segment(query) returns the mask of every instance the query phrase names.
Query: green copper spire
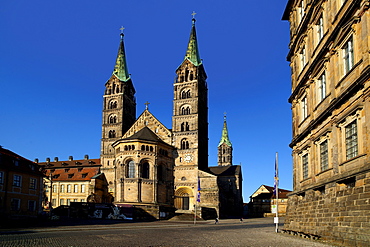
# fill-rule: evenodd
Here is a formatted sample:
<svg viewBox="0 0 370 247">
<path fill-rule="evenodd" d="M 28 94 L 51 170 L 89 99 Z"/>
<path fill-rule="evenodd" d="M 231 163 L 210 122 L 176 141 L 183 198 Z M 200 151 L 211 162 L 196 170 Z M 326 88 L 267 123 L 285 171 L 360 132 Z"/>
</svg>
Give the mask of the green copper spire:
<svg viewBox="0 0 370 247">
<path fill-rule="evenodd" d="M 120 36 L 121 36 L 120 44 L 118 52 L 115 66 L 112 74 L 116 76 L 119 80 L 124 81 L 126 81 L 130 79 L 130 74 L 129 76 L 126 62 L 126 57 L 125 53 L 123 37 L 124 37 L 123 30 L 125 28 L 121 27 L 121 32 Z"/>
<path fill-rule="evenodd" d="M 195 22 L 196 21 L 194 17 L 195 13 L 196 12 L 193 12 L 192 25 L 192 27 L 189 40 L 187 49 L 186 53 L 185 58 L 184 60 L 188 59 L 191 62 L 196 66 L 199 66 L 202 62 L 200 58 L 199 53 L 196 35 Z"/>
<path fill-rule="evenodd" d="M 224 121 L 222 133 L 222 136 L 218 146 L 220 146 L 224 143 L 225 143 L 229 146 L 231 147 L 232 145 L 230 141 L 228 136 L 228 132 L 226 120 L 226 115 L 224 115 Z"/>
</svg>

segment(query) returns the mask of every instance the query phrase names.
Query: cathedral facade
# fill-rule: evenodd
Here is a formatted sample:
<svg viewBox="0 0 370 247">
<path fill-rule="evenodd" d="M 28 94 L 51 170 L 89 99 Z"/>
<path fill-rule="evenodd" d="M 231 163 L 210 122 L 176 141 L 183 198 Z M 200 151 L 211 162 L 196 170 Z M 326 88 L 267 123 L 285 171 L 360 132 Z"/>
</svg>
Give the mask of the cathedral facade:
<svg viewBox="0 0 370 247">
<path fill-rule="evenodd" d="M 122 32 L 116 62 L 112 75 L 105 85 L 103 105 L 103 115 L 101 149 L 102 170 L 105 174 L 109 184 L 109 189 L 114 198 L 115 204 L 132 204 L 146 214 L 157 219 L 163 217 L 171 212 L 202 215 L 202 213 L 219 217 L 222 201 L 221 174 L 227 174 L 234 179 L 226 179 L 228 186 L 239 189 L 226 191 L 234 197 L 240 198 L 234 204 L 237 209 L 229 212 L 241 211 L 242 204 L 241 193 L 241 171 L 240 166 L 232 166 L 231 159 L 221 164 L 224 168 L 216 174 L 208 165 L 208 99 L 207 76 L 199 52 L 194 18 L 193 17 L 190 36 L 184 59 L 175 71 L 177 75 L 173 85 L 174 89 L 172 124 L 172 130 L 166 127 L 150 112 L 147 103 L 145 111 L 136 119 L 136 112 L 135 89 L 127 68 L 124 43 L 124 36 Z M 231 152 L 232 148 L 224 148 Z"/>
</svg>

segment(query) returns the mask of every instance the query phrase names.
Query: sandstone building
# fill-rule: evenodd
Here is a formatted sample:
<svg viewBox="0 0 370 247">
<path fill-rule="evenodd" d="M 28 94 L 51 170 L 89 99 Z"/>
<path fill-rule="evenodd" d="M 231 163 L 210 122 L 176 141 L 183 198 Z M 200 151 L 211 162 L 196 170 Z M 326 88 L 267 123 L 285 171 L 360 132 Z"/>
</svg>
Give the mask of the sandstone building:
<svg viewBox="0 0 370 247">
<path fill-rule="evenodd" d="M 293 181 L 294 191 L 290 194 L 286 220 L 284 226 L 286 230 L 318 235 L 347 245 L 368 246 L 370 239 L 369 213 L 370 209 L 370 144 L 369 139 L 370 119 L 370 54 L 370 41 L 369 28 L 370 24 L 369 1 L 363 0 L 346 1 L 342 0 L 289 0 L 282 19 L 290 21 L 290 38 L 288 59 L 291 69 L 292 91 L 289 101 L 292 109 L 293 137 L 290 146 L 293 150 Z"/>
<path fill-rule="evenodd" d="M 174 93 L 172 123 L 172 128 L 168 130 L 149 110 L 148 103 L 140 116 L 136 120 L 136 102 L 134 85 L 128 72 L 124 44 L 124 36 L 122 32 L 117 58 L 112 75 L 105 85 L 103 108 L 103 115 L 101 149 L 102 172 L 106 175 L 111 193 L 116 204 L 131 204 L 155 218 L 167 217 L 174 210 L 178 213 L 196 213 L 200 216 L 214 210 L 215 215 L 241 214 L 242 206 L 241 182 L 242 178 L 240 166 L 231 166 L 231 156 L 220 165 L 225 166 L 221 170 L 208 167 L 208 92 L 206 80 L 207 76 L 199 52 L 194 19 L 193 18 L 190 36 L 184 59 L 176 70 L 176 78 L 173 85 Z M 220 212 L 224 208 L 221 203 L 229 203 L 227 210 Z M 227 180 L 227 190 L 223 186 Z M 232 148 L 228 147 L 227 152 L 231 152 Z"/>
<path fill-rule="evenodd" d="M 100 172 L 101 165 L 100 163 L 100 159 L 90 159 L 86 154 L 84 160 L 74 160 L 71 155 L 67 161 L 59 161 L 56 156 L 52 162 L 48 157 L 46 162 L 39 163 L 43 170 L 45 175 L 44 183 L 45 187 L 44 196 L 44 209 L 55 208 L 64 205 L 70 205 L 71 202 L 86 202 L 107 203 L 111 203 L 113 198 L 108 192 L 108 184 L 104 174 Z"/>
<path fill-rule="evenodd" d="M 274 191 L 274 187 L 269 186 L 265 185 L 261 185 L 250 197 L 249 210 L 249 215 L 253 217 L 271 217 L 276 216 L 276 201 L 278 204 L 278 216 L 285 216 L 288 203 L 288 198 L 287 194 L 291 192 L 291 191 L 283 189 L 278 189 L 279 192 L 277 200 Z"/>
</svg>

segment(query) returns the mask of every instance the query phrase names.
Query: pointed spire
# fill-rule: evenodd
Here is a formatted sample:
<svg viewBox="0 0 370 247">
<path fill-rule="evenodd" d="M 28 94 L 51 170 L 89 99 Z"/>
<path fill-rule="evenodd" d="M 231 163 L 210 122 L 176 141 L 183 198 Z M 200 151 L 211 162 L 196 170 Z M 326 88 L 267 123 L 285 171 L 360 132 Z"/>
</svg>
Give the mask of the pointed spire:
<svg viewBox="0 0 370 247">
<path fill-rule="evenodd" d="M 187 49 L 186 54 L 184 60 L 188 59 L 191 62 L 196 66 L 199 66 L 202 62 L 200 58 L 199 51 L 198 47 L 196 34 L 195 23 L 196 22 L 195 17 L 194 17 L 196 13 L 193 10 L 192 16 L 193 14 L 192 23 L 192 27 L 189 40 Z"/>
<path fill-rule="evenodd" d="M 119 49 L 118 52 L 115 66 L 112 74 L 116 76 L 119 80 L 124 81 L 126 81 L 130 79 L 130 75 L 128 73 L 125 51 L 124 47 L 124 43 L 123 39 L 124 35 L 123 33 L 124 27 L 121 27 L 120 29 L 121 31 L 120 36 L 121 36 Z"/>
<path fill-rule="evenodd" d="M 226 120 L 226 112 L 224 116 L 224 121 L 222 133 L 222 136 L 218 146 L 220 146 L 224 143 L 225 143 L 229 146 L 231 147 L 232 145 L 230 141 L 228 136 L 228 132 Z"/>
</svg>

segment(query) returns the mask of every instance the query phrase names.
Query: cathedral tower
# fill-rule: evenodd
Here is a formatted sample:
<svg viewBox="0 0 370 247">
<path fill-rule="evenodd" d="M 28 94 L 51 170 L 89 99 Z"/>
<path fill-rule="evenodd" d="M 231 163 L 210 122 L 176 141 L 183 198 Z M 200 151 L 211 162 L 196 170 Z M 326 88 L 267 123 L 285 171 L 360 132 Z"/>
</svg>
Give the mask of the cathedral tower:
<svg viewBox="0 0 370 247">
<path fill-rule="evenodd" d="M 207 170 L 208 166 L 208 118 L 207 93 L 206 74 L 199 53 L 196 34 L 195 23 L 195 19 L 193 18 L 189 42 L 184 60 L 180 66 L 176 70 L 177 77 L 174 84 L 174 101 L 172 129 L 174 137 L 174 145 L 179 151 L 176 165 L 194 165 L 203 170 Z"/>
<path fill-rule="evenodd" d="M 232 145 L 229 139 L 227 125 L 226 120 L 226 116 L 225 114 L 224 119 L 222 134 L 221 139 L 218 145 L 218 165 L 221 166 L 227 166 L 232 165 L 232 152 L 233 150 Z"/>
<path fill-rule="evenodd" d="M 180 210 L 192 210 L 196 202 L 197 187 L 199 170 L 208 171 L 208 103 L 206 78 L 207 78 L 199 53 L 196 34 L 195 21 L 193 17 L 191 31 L 187 49 L 183 62 L 176 70 L 177 77 L 174 83 L 173 117 L 172 120 L 173 144 L 177 149 L 177 154 L 175 160 L 175 168 L 174 172 L 175 180 L 175 207 Z"/>
<path fill-rule="evenodd" d="M 114 152 L 112 145 L 115 141 L 121 138 L 125 132 L 129 129 L 136 119 L 136 107 L 135 90 L 128 71 L 124 46 L 124 34 L 121 32 L 120 44 L 114 69 L 112 75 L 105 85 L 105 92 L 103 98 L 103 112 L 102 127 L 101 154 L 102 172 L 104 172 L 108 181 L 111 192 L 113 192 L 114 184 Z"/>
</svg>

